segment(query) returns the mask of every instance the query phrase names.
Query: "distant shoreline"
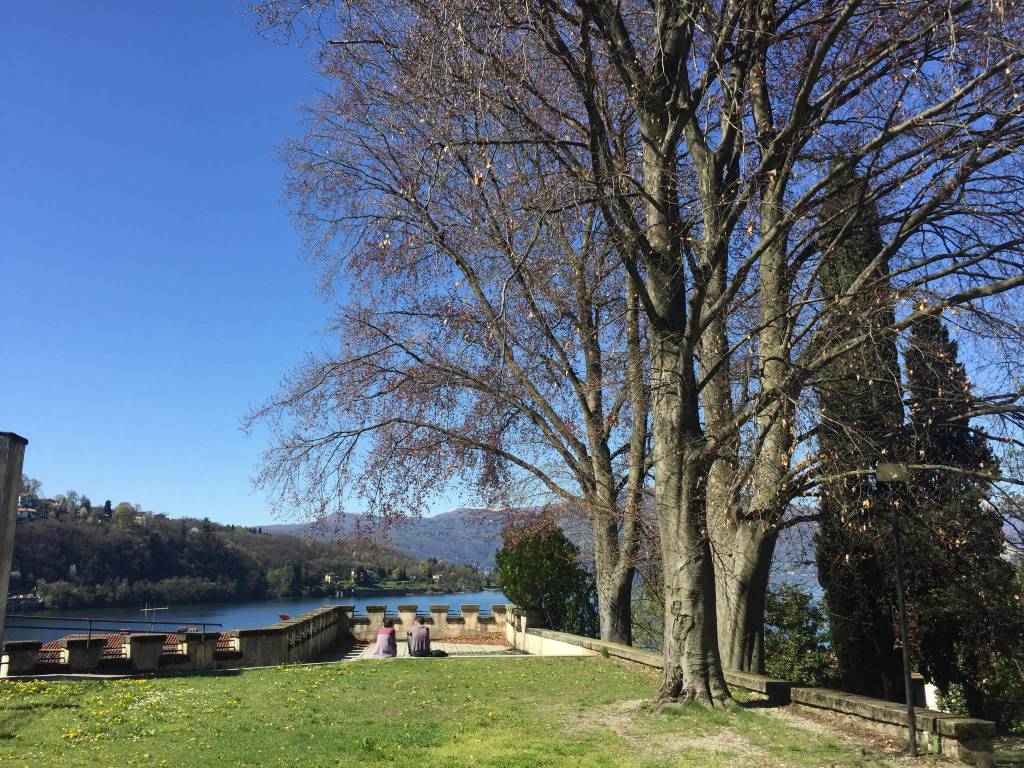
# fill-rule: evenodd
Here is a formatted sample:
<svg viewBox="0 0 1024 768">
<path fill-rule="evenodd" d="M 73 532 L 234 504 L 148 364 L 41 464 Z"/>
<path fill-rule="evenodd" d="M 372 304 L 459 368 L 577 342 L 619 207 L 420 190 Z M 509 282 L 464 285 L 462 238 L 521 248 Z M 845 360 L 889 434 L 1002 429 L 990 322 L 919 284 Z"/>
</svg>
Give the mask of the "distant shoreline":
<svg viewBox="0 0 1024 768">
<path fill-rule="evenodd" d="M 452 589 L 412 588 L 389 588 L 375 589 L 370 586 L 351 590 L 343 590 L 341 596 L 335 595 L 335 599 L 341 599 L 345 597 L 367 597 L 376 596 L 389 597 L 407 595 L 429 595 L 434 594 L 441 595 L 452 594 Z M 484 587 L 477 591 L 484 592 L 492 591 L 497 593 L 501 590 L 496 587 Z"/>
<path fill-rule="evenodd" d="M 244 603 L 257 603 L 281 600 L 297 600 L 321 598 L 326 602 L 343 601 L 348 598 L 386 597 L 436 595 L 454 594 L 452 589 L 438 589 L 426 587 L 388 588 L 364 587 L 340 590 L 341 594 L 309 595 L 301 595 L 290 597 L 264 597 L 240 601 Z M 67 607 L 47 608 L 42 601 L 27 599 L 23 597 L 7 599 L 7 610 L 15 612 L 58 611 L 85 611 L 135 607 L 136 603 L 112 604 L 89 604 Z M 217 605 L 224 601 L 213 600 L 194 603 L 198 605 Z M 477 591 L 484 592 L 501 592 L 499 587 L 484 587 Z"/>
</svg>

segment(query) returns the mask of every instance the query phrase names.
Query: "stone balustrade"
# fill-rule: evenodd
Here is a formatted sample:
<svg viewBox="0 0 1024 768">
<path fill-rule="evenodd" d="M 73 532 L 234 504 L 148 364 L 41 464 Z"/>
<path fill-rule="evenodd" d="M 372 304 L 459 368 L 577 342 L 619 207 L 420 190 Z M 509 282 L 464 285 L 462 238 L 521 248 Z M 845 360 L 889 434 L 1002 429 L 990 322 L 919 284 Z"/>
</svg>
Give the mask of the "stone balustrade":
<svg viewBox="0 0 1024 768">
<path fill-rule="evenodd" d="M 450 614 L 448 604 L 428 606 L 429 615 L 423 615 L 424 622 L 430 629 L 431 639 L 438 640 L 487 636 L 501 636 L 505 634 L 506 606 L 502 604 L 491 605 L 491 615 L 481 615 L 479 604 L 462 604 L 458 615 Z M 416 622 L 417 610 L 415 605 L 399 605 L 397 615 L 388 616 L 384 605 L 375 605 L 365 607 L 366 619 L 361 621 L 358 617 L 352 621 L 351 632 L 356 641 L 369 643 L 374 641 L 386 618 L 391 618 L 400 637 Z M 344 610 L 352 606 L 339 606 Z"/>
<path fill-rule="evenodd" d="M 5 643 L 0 668 L 0 678 L 51 673 L 170 673 L 231 668 L 269 666 L 312 661 L 339 644 L 373 643 L 386 618 L 392 618 L 400 637 L 417 619 L 417 605 L 399 605 L 397 615 L 389 616 L 385 605 L 367 606 L 364 616 L 356 616 L 354 605 L 336 605 L 316 609 L 290 619 L 258 628 L 240 629 L 225 633 L 186 632 L 166 634 L 144 632 L 119 635 L 103 634 L 88 637 L 72 636 L 46 647 L 38 641 L 13 641 Z M 461 605 L 458 615 L 449 614 L 449 605 L 431 605 L 424 622 L 431 628 L 431 638 L 439 640 L 505 635 L 506 605 L 492 605 L 490 615 L 481 615 L 479 605 Z"/>
</svg>

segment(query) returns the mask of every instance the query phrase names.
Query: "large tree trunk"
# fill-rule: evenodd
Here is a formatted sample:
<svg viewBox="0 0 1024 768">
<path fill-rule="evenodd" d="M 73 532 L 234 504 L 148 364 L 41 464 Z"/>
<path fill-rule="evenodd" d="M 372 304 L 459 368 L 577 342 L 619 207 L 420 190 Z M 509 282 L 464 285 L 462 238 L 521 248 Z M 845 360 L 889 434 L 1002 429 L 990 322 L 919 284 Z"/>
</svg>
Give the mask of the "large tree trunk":
<svg viewBox="0 0 1024 768">
<path fill-rule="evenodd" d="M 656 699 L 660 701 L 694 702 L 714 706 L 727 701 L 730 697 L 719 658 L 713 564 L 707 537 L 700 535 L 702 513 L 697 499 L 679 497 L 667 487 L 656 501 L 662 531 L 662 555 L 665 592 L 665 632 L 663 650 L 663 678 Z M 686 485 L 693 489 L 692 478 L 683 476 L 678 482 L 660 483 L 681 488 Z M 666 538 L 664 531 L 667 526 L 676 533 Z M 665 471 L 663 480 L 671 480 L 671 471 Z M 683 475 L 693 475 L 692 470 Z"/>
<path fill-rule="evenodd" d="M 714 706 L 730 699 L 719 658 L 713 565 L 707 528 L 706 501 L 701 484 L 710 466 L 700 421 L 695 363 L 696 317 L 688 317 L 686 275 L 681 254 L 675 143 L 666 113 L 650 114 L 642 121 L 647 237 L 651 252 L 647 260 L 647 291 L 652 304 L 650 361 L 651 367 L 652 460 L 655 477 L 655 503 L 664 573 L 665 611 L 663 679 L 655 701 L 696 702 Z"/>
<path fill-rule="evenodd" d="M 714 567 L 718 636 L 722 663 L 726 667 L 759 673 L 763 671 L 763 635 L 765 600 L 776 536 L 762 521 L 745 515 L 740 499 L 739 456 L 739 436 L 736 432 L 731 371 L 733 367 L 727 355 L 729 344 L 724 316 L 710 316 L 701 339 L 699 368 L 703 382 L 702 403 L 708 442 L 714 445 L 705 494 Z M 708 303 L 719 301 L 725 289 L 725 253 L 705 252 L 705 260 L 710 277 L 706 289 Z M 717 232 L 717 221 L 708 213 L 705 223 L 706 232 Z"/>
<path fill-rule="evenodd" d="M 715 607 L 714 590 L 704 588 L 713 578 L 710 555 L 703 546 L 704 552 L 673 552 L 664 561 L 666 627 L 665 631 L 663 680 L 657 696 L 658 701 L 694 702 L 714 706 L 727 701 L 730 697 L 718 658 L 718 638 L 714 619 Z"/>
<path fill-rule="evenodd" d="M 665 623 L 663 649 L 663 677 L 656 701 L 696 702 L 713 706 L 730 699 L 719 658 L 714 572 L 706 526 L 705 500 L 698 490 L 700 471 L 704 461 L 694 401 L 687 402 L 683 395 L 687 388 L 680 385 L 686 366 L 681 364 L 680 350 L 673 337 L 667 338 L 656 332 L 652 351 L 653 407 L 653 457 L 655 469 L 655 504 L 659 524 L 665 591 Z"/>
<path fill-rule="evenodd" d="M 614 569 L 598 574 L 597 583 L 598 608 L 600 621 L 600 640 L 627 645 L 632 645 L 632 626 L 631 617 L 632 589 L 635 569 L 631 567 Z"/>
<path fill-rule="evenodd" d="M 764 673 L 764 631 L 766 595 L 777 536 L 776 530 L 761 523 L 742 522 L 734 529 L 714 537 L 715 571 L 720 653 L 724 667 L 760 674 Z"/>
<path fill-rule="evenodd" d="M 593 441 L 595 447 L 592 465 L 596 481 L 596 495 L 590 501 L 589 513 L 594 544 L 595 577 L 600 625 L 601 640 L 629 645 L 631 641 L 631 614 L 632 584 L 635 572 L 637 524 L 635 519 L 639 512 L 632 503 L 620 504 L 615 493 L 611 458 L 606 441 Z"/>
<path fill-rule="evenodd" d="M 610 456 L 606 473 L 598 470 L 599 462 L 595 461 L 596 474 L 603 479 L 598 488 L 598 497 L 592 505 L 591 520 L 594 542 L 595 577 L 600 625 L 600 639 L 607 641 L 630 645 L 631 641 L 631 605 L 635 550 L 632 534 L 635 528 L 628 519 L 631 510 L 627 507 L 621 515 L 611 487 Z M 620 520 L 622 524 L 622 532 L 620 536 Z"/>
<path fill-rule="evenodd" d="M 581 326 L 582 349 L 586 360 L 586 386 L 581 404 L 586 417 L 592 481 L 586 503 L 593 536 L 600 634 L 602 640 L 629 645 L 632 637 L 631 616 L 632 589 L 638 545 L 640 505 L 643 490 L 647 411 L 638 311 L 635 293 L 630 280 L 626 279 L 628 388 L 632 411 L 633 433 L 630 438 L 625 501 L 619 499 L 618 479 L 609 445 L 608 417 L 603 403 L 604 367 L 599 328 L 585 266 L 581 258 L 577 266 L 576 300 Z M 581 478 L 581 486 L 586 487 L 586 478 Z"/>
</svg>

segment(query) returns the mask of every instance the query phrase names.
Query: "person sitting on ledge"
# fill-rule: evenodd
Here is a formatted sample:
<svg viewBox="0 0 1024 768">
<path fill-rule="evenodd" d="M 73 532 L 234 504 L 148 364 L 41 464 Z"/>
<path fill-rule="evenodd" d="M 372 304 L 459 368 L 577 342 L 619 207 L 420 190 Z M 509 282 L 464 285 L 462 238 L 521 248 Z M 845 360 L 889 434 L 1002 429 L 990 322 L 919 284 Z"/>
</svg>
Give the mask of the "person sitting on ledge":
<svg viewBox="0 0 1024 768">
<path fill-rule="evenodd" d="M 372 654 L 372 658 L 393 658 L 397 656 L 397 646 L 393 619 L 388 618 L 384 620 L 383 626 L 378 633 L 375 647 Z"/>
<path fill-rule="evenodd" d="M 408 641 L 409 655 L 413 657 L 427 657 L 431 656 L 429 627 L 425 626 L 425 622 L 424 617 L 420 616 L 415 619 L 413 626 L 408 630 Z"/>
</svg>

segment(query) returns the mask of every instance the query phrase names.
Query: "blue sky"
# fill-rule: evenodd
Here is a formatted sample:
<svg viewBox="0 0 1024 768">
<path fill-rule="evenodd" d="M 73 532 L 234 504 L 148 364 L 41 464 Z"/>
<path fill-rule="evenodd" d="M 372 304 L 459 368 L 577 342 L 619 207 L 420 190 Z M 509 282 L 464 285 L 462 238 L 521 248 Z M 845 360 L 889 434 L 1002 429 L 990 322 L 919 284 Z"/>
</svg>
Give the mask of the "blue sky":
<svg viewBox="0 0 1024 768">
<path fill-rule="evenodd" d="M 270 522 L 266 501 L 249 483 L 263 443 L 260 434 L 248 439 L 238 430 L 242 414 L 272 392 L 279 377 L 322 341 L 319 331 L 330 313 L 301 257 L 300 242 L 281 197 L 283 170 L 274 148 L 299 132 L 300 105 L 313 99 L 318 82 L 307 50 L 273 44 L 257 36 L 240 0 L 161 3 L 139 0 L 97 3 L 34 1 L 0 4 L 0 68 L 0 280 L 4 331 L 0 337 L 0 430 L 18 432 L 30 440 L 24 470 L 42 481 L 49 496 L 73 488 L 96 502 L 130 500 L 152 510 L 246 524 Z"/>
</svg>

